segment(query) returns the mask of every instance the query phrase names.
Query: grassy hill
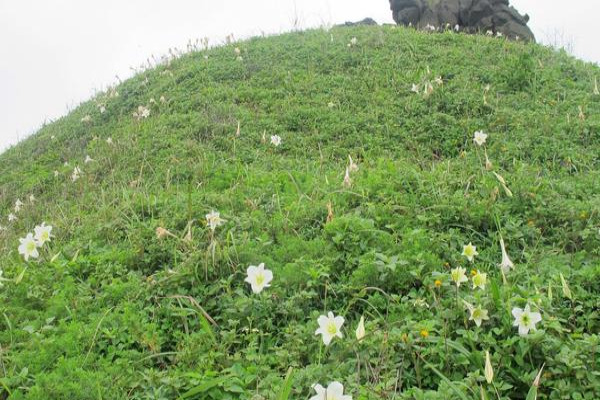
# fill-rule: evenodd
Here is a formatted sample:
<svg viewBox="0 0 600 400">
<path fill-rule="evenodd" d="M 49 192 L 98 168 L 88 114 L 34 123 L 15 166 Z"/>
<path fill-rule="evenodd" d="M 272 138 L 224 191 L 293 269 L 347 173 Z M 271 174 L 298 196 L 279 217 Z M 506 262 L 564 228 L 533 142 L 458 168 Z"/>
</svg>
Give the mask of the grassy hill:
<svg viewBox="0 0 600 400">
<path fill-rule="evenodd" d="M 339 381 L 353 399 L 523 399 L 587 399 L 600 399 L 600 95 L 593 93 L 600 69 L 538 45 L 450 33 L 428 34 L 397 27 L 362 27 L 307 31 L 251 40 L 187 54 L 144 72 L 93 99 L 0 156 L 0 284 L 0 399 L 307 399 L 315 394 L 311 385 Z M 18 251 L 19 241 L 43 222 L 53 227 L 51 240 L 27 261 Z M 274 274 L 271 286 L 256 295 L 245 280 L 247 267 L 261 263 Z M 344 316 L 342 335 L 326 346 L 317 331 L 319 315 Z M 528 307 L 542 319 L 527 335 L 520 335 L 513 312 Z M 515 268 L 502 274 L 500 237 Z M 212 231 L 204 216 L 214 210 L 226 221 Z M 471 242 L 479 253 L 471 263 L 461 252 Z M 471 311 L 486 309 L 489 316 L 477 327 Z M 354 333 L 364 315 L 366 336 L 359 342 Z M 492 383 L 485 379 L 486 350 L 494 373 Z M 481 147 L 473 141 L 476 130 L 489 135 Z M 460 267 L 465 268 L 467 282 L 455 283 Z M 281 136 L 281 146 L 271 145 L 271 135 Z M 359 169 L 349 168 L 349 155 Z M 14 210 L 18 198 L 24 205 Z"/>
</svg>

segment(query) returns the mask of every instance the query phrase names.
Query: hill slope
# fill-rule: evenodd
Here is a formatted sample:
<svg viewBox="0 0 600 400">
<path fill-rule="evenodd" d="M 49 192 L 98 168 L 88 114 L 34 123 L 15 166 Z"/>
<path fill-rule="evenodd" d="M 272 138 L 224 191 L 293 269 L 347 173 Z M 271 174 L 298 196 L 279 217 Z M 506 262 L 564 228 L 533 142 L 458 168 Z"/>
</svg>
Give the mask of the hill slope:
<svg viewBox="0 0 600 400">
<path fill-rule="evenodd" d="M 354 399 L 464 399 L 525 398 L 542 364 L 539 398 L 599 399 L 600 261 L 600 97 L 593 92 L 599 69 L 543 47 L 484 37 L 421 33 L 391 26 L 309 31 L 251 40 L 183 56 L 138 75 L 83 105 L 0 156 L 0 265 L 4 273 L 0 293 L 0 399 L 277 399 L 290 366 L 291 399 L 312 397 L 312 384 L 339 381 Z M 53 227 L 51 241 L 39 248 L 40 256 L 26 261 L 18 250 L 19 240 L 43 222 Z M 316 320 L 330 311 L 345 318 L 342 335 L 325 347 Z M 261 263 L 274 273 L 272 284 L 256 295 L 245 281 L 247 267 Z M 528 306 L 542 317 L 536 329 L 521 337 L 513 313 Z M 501 235 L 515 269 L 501 273 Z M 204 217 L 214 209 L 226 221 L 211 231 Z M 485 351 L 490 351 L 494 387 L 484 379 Z M 366 337 L 359 343 L 354 334 L 361 315 L 366 319 Z M 457 286 L 451 276 L 461 266 L 470 280 Z M 471 242 L 479 253 L 472 262 L 460 253 Z M 484 145 L 473 143 L 475 130 L 489 134 Z M 350 156 L 357 166 L 343 183 Z M 488 319 L 477 320 L 476 306 L 488 311 Z M 280 146 L 271 145 L 271 134 L 281 136 Z M 24 205 L 14 210 L 18 198 Z"/>
</svg>

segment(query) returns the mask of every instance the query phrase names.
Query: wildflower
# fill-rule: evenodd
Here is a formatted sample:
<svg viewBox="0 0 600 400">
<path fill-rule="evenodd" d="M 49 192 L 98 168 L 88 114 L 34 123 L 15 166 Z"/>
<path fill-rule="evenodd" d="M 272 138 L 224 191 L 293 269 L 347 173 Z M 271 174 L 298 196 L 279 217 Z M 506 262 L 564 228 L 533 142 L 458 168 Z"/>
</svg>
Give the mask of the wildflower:
<svg viewBox="0 0 600 400">
<path fill-rule="evenodd" d="M 321 334 L 323 342 L 327 347 L 329 345 L 334 337 L 342 338 L 343 336 L 341 330 L 341 328 L 344 322 L 344 318 L 340 316 L 334 316 L 333 312 L 328 312 L 327 316 L 323 315 L 319 316 L 318 320 L 319 328 L 315 331 L 315 335 Z"/>
<path fill-rule="evenodd" d="M 493 31 L 491 30 L 487 30 L 486 34 L 489 36 L 493 36 Z"/>
<path fill-rule="evenodd" d="M 463 246 L 463 250 L 462 255 L 466 257 L 471 262 L 473 262 L 475 256 L 479 254 L 476 249 L 476 246 L 473 246 L 471 242 L 467 245 Z"/>
<path fill-rule="evenodd" d="M 28 261 L 30 257 L 33 258 L 39 258 L 39 253 L 37 249 L 38 247 L 38 243 L 34 238 L 32 233 L 28 233 L 25 238 L 20 238 L 19 240 L 20 244 L 18 248 L 18 252 L 23 255 L 26 261 Z"/>
<path fill-rule="evenodd" d="M 349 168 L 346 168 L 344 179 L 343 181 L 343 185 L 348 188 L 351 187 L 352 182 L 350 176 Z"/>
<path fill-rule="evenodd" d="M 489 351 L 486 351 L 486 357 L 485 364 L 484 375 L 488 384 L 492 384 L 494 374 L 491 362 Z"/>
<path fill-rule="evenodd" d="M 142 119 L 148 118 L 150 114 L 150 110 L 147 107 L 139 105 L 137 111 L 136 110 L 133 114 L 133 117 L 137 119 L 139 121 Z"/>
<path fill-rule="evenodd" d="M 435 78 L 434 82 L 439 85 L 443 85 L 443 80 L 441 76 L 439 76 Z"/>
<path fill-rule="evenodd" d="M 513 263 L 510 259 L 506 250 L 504 242 L 502 236 L 500 236 L 500 243 L 502 254 L 502 260 L 499 266 L 504 273 L 506 273 L 510 271 L 510 270 L 514 268 L 514 264 Z"/>
<path fill-rule="evenodd" d="M 56 170 L 54 172 L 54 177 L 57 178 L 59 177 L 59 172 L 60 171 Z"/>
<path fill-rule="evenodd" d="M 45 225 L 45 221 L 40 225 L 35 227 L 34 230 L 35 235 L 34 238 L 37 242 L 39 247 L 43 246 L 45 243 L 50 241 L 52 236 L 51 233 L 53 227 L 49 225 Z"/>
<path fill-rule="evenodd" d="M 353 37 L 350 41 L 349 46 L 356 46 L 358 42 L 357 38 L 355 37 Z"/>
<path fill-rule="evenodd" d="M 438 279 L 436 281 L 435 279 L 434 286 L 439 289 L 442 285 L 442 281 Z"/>
<path fill-rule="evenodd" d="M 239 56 L 241 54 L 241 50 L 237 47 L 233 49 L 235 50 L 234 51 L 237 56 Z"/>
<path fill-rule="evenodd" d="M 536 330 L 535 325 L 542 320 L 540 313 L 536 312 L 531 312 L 529 304 L 528 303 L 524 310 L 516 307 L 512 309 L 512 314 L 515 319 L 513 326 L 518 327 L 519 335 L 524 336 L 528 334 L 530 330 Z"/>
<path fill-rule="evenodd" d="M 21 209 L 24 204 L 23 203 L 20 199 L 17 199 L 15 203 L 14 209 L 15 213 L 18 213 Z"/>
<path fill-rule="evenodd" d="M 487 282 L 487 274 L 485 273 L 481 273 L 478 269 L 472 279 L 473 286 L 473 289 L 479 288 L 483 290 L 485 290 L 485 286 Z"/>
<path fill-rule="evenodd" d="M 152 104 L 156 104 L 156 100 L 152 97 L 151 99 L 150 97 L 149 103 Z"/>
<path fill-rule="evenodd" d="M 496 32 L 496 37 L 503 37 L 503 34 L 500 32 Z"/>
<path fill-rule="evenodd" d="M 489 310 L 484 309 L 480 306 L 475 307 L 465 302 L 470 313 L 469 321 L 474 321 L 477 326 L 480 327 L 484 319 L 485 320 L 489 320 L 488 311 Z"/>
<path fill-rule="evenodd" d="M 411 91 L 418 94 L 419 92 L 419 85 L 415 84 L 412 84 Z"/>
<path fill-rule="evenodd" d="M 451 270 L 451 277 L 452 279 L 455 283 L 457 287 L 460 287 L 460 284 L 469 280 L 466 276 L 466 269 L 461 267 L 457 267 L 457 268 Z"/>
<path fill-rule="evenodd" d="M 35 194 L 30 194 L 29 199 L 30 203 L 34 203 L 36 199 L 34 195 Z"/>
<path fill-rule="evenodd" d="M 436 27 L 432 25 L 428 24 L 427 24 L 425 28 L 427 29 L 425 30 L 435 31 L 436 29 Z"/>
<path fill-rule="evenodd" d="M 454 26 L 454 30 L 457 32 L 461 31 L 460 30 L 460 28 L 459 24 L 457 24 Z"/>
<path fill-rule="evenodd" d="M 86 155 L 86 159 L 85 157 L 84 163 L 86 163 L 86 164 L 95 161 L 88 155 Z"/>
<path fill-rule="evenodd" d="M 328 108 L 333 108 L 335 107 L 335 103 L 331 102 L 328 103 Z"/>
<path fill-rule="evenodd" d="M 109 145 L 113 145 L 113 140 L 110 136 L 108 139 L 107 137 L 106 143 Z"/>
<path fill-rule="evenodd" d="M 429 335 L 429 331 L 425 329 L 424 329 L 420 331 L 420 334 L 422 338 L 427 338 Z"/>
<path fill-rule="evenodd" d="M 355 333 L 356 333 L 356 337 L 359 342 L 363 340 L 366 334 L 364 322 L 364 316 L 361 316 L 360 320 Z"/>
<path fill-rule="evenodd" d="M 15 214 L 11 213 L 8 216 L 8 221 L 11 222 L 15 221 L 17 218 Z"/>
<path fill-rule="evenodd" d="M 272 271 L 264 268 L 264 263 L 261 263 L 257 266 L 249 266 L 247 270 L 247 276 L 245 282 L 250 284 L 253 292 L 257 294 L 261 292 L 264 288 L 269 287 L 273 277 Z"/>
<path fill-rule="evenodd" d="M 102 114 L 104 114 L 106 111 L 106 107 L 103 105 L 99 105 L 98 108 L 99 108 L 99 112 Z"/>
<path fill-rule="evenodd" d="M 85 116 L 81 118 L 81 122 L 84 123 L 90 123 L 91 121 L 91 116 L 89 115 L 85 115 Z"/>
<path fill-rule="evenodd" d="M 165 96 L 161 96 L 159 99 L 160 102 L 162 103 L 166 103 L 166 100 Z"/>
<path fill-rule="evenodd" d="M 477 131 L 474 133 L 474 137 L 473 141 L 479 146 L 480 146 L 484 145 L 487 139 L 488 135 L 482 131 Z"/>
<path fill-rule="evenodd" d="M 71 180 L 74 182 L 80 178 L 81 172 L 80 168 L 77 166 L 76 166 L 73 171 L 71 176 Z"/>
<path fill-rule="evenodd" d="M 344 387 L 340 382 L 335 381 L 330 383 L 326 389 L 322 386 L 320 384 L 316 384 L 312 387 L 317 394 L 308 400 L 352 400 L 352 395 L 343 395 Z"/>
<path fill-rule="evenodd" d="M 358 165 L 354 162 L 351 156 L 350 155 L 348 156 L 349 160 L 349 167 L 348 167 L 350 172 L 355 172 L 359 170 L 359 169 Z"/>
<path fill-rule="evenodd" d="M 270 139 L 270 143 L 275 146 L 277 147 L 281 145 L 282 140 L 280 136 L 278 135 L 272 135 Z"/>
<path fill-rule="evenodd" d="M 220 213 L 214 210 L 205 216 L 207 221 L 207 223 L 212 231 L 214 232 L 217 227 L 221 225 L 226 221 L 220 217 Z"/>
</svg>

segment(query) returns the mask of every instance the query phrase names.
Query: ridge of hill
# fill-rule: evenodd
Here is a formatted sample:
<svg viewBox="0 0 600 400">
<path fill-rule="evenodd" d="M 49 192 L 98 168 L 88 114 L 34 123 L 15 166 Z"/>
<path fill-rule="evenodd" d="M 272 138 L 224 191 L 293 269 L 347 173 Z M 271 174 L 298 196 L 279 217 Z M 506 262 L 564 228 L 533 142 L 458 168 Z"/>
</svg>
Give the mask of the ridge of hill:
<svg viewBox="0 0 600 400">
<path fill-rule="evenodd" d="M 250 40 L 182 55 L 134 77 L 82 105 L 0 156 L 0 399 L 305 399 L 316 394 L 311 385 L 339 381 L 353 399 L 532 399 L 600 399 L 600 173 L 600 95 L 597 88 L 598 67 L 538 45 L 449 32 L 429 34 L 399 27 L 379 26 L 313 30 Z M 315 334 L 328 311 L 344 318 L 343 327 L 327 325 Z M 262 263 L 274 276 L 256 275 L 247 268 Z M 29 249 L 18 242 L 30 233 L 39 240 Z M 40 239 L 41 222 L 53 227 L 48 241 Z M 362 316 L 365 322 L 363 339 L 354 334 Z"/>
</svg>

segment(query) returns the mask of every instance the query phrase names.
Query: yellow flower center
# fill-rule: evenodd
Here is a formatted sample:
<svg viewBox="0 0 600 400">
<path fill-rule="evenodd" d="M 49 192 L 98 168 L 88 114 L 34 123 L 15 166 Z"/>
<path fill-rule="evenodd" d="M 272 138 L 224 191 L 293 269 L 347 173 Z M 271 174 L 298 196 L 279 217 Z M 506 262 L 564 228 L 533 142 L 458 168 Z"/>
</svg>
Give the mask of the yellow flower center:
<svg viewBox="0 0 600 400">
<path fill-rule="evenodd" d="M 525 326 L 529 326 L 531 321 L 529 314 L 525 313 L 523 313 L 521 317 L 521 324 Z"/>
<path fill-rule="evenodd" d="M 331 335 L 335 335 L 337 332 L 337 327 L 334 322 L 329 322 L 327 326 L 327 332 Z"/>
<path fill-rule="evenodd" d="M 429 336 L 429 332 L 426 330 L 421 330 L 420 333 L 420 335 L 424 338 L 428 337 Z"/>
<path fill-rule="evenodd" d="M 29 252 L 33 252 L 35 250 L 36 246 L 37 245 L 33 242 L 29 242 L 26 247 L 27 251 Z"/>
<path fill-rule="evenodd" d="M 265 278 L 264 274 L 257 274 L 256 277 L 256 284 L 260 286 L 261 285 L 264 283 L 265 279 Z"/>
</svg>

